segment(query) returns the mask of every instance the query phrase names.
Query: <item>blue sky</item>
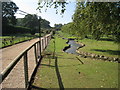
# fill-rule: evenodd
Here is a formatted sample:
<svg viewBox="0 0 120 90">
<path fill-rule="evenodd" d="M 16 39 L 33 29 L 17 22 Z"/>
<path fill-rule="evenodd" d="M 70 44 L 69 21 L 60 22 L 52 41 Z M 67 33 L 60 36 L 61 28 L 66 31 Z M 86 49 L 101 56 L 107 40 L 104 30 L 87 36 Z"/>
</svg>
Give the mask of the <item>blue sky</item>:
<svg viewBox="0 0 120 90">
<path fill-rule="evenodd" d="M 70 2 L 70 3 L 66 5 L 66 10 L 64 14 L 63 13 L 63 18 L 61 14 L 60 16 L 60 11 L 57 15 L 56 12 L 57 11 L 53 8 L 48 8 L 46 12 L 45 13 L 45 8 L 42 8 L 42 12 L 41 13 L 37 10 L 36 9 L 38 6 L 38 0 L 11 0 L 16 3 L 16 4 L 19 8 L 21 10 L 31 14 L 36 14 L 40 16 L 44 19 L 48 20 L 49 21 L 51 26 L 54 26 L 54 24 L 60 24 L 58 23 L 65 24 L 71 22 L 72 22 L 72 15 L 73 15 L 75 10 L 76 4 L 75 2 Z M 24 16 L 25 15 L 16 14 L 15 16 L 18 18 L 23 18 Z M 18 11 L 17 13 L 19 13 Z"/>
</svg>

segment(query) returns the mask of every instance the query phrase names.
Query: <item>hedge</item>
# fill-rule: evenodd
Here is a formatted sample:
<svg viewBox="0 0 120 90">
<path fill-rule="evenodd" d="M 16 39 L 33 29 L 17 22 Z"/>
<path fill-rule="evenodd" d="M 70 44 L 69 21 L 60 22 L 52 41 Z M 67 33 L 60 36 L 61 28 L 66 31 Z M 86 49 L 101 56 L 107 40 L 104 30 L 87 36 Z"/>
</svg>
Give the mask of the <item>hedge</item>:
<svg viewBox="0 0 120 90">
<path fill-rule="evenodd" d="M 3 26 L 2 28 L 2 32 L 3 36 L 5 34 L 12 34 L 25 33 L 30 33 L 31 31 L 31 29 L 24 27 L 18 26 L 6 25 L 7 26 Z"/>
</svg>

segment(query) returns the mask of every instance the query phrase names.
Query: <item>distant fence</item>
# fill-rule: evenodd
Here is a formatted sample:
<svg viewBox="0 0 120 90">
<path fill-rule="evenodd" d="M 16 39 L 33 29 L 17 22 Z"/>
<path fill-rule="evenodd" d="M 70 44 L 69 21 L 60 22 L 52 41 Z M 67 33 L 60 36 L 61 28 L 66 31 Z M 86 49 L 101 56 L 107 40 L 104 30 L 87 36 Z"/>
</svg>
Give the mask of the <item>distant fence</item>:
<svg viewBox="0 0 120 90">
<path fill-rule="evenodd" d="M 2 42 L 2 46 L 0 48 L 1 48 L 11 45 L 21 42 L 28 40 L 30 40 L 36 37 L 12 37 L 10 38 L 4 38 L 0 39 Z"/>
<path fill-rule="evenodd" d="M 36 67 L 39 61 L 41 56 L 41 52 L 45 49 L 51 39 L 51 37 L 52 33 L 50 34 L 49 34 L 41 38 L 40 39 L 40 40 L 36 42 L 25 50 L 9 64 L 8 67 L 7 66 L 5 70 L 1 72 L 0 77 L 1 78 L 3 79 L 1 80 L 0 81 L 0 85 L 9 74 L 12 70 L 13 68 L 14 70 L 15 65 L 19 62 L 22 57 L 23 57 L 24 63 L 24 70 L 25 84 L 25 88 L 28 88 L 29 84 L 28 73 L 28 51 L 32 48 L 34 47 L 34 54 L 36 65 Z"/>
</svg>

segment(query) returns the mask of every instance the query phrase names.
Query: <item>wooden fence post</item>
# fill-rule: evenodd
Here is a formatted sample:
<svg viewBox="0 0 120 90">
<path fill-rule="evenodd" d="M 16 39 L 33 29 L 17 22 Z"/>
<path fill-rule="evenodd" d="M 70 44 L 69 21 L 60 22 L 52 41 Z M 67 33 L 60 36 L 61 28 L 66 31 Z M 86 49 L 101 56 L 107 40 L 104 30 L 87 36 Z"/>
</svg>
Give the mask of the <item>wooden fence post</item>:
<svg viewBox="0 0 120 90">
<path fill-rule="evenodd" d="M 28 86 L 28 61 L 27 52 L 25 52 L 24 55 L 24 70 L 25 82 L 25 88 L 29 87 Z"/>
<path fill-rule="evenodd" d="M 41 39 L 41 53 L 43 50 L 43 39 Z"/>
<path fill-rule="evenodd" d="M 37 55 L 36 44 L 34 46 L 34 51 L 36 64 L 36 66 L 38 62 L 37 59 Z"/>
<path fill-rule="evenodd" d="M 45 48 L 45 36 L 44 38 L 44 50 Z"/>
<path fill-rule="evenodd" d="M 47 35 L 46 40 L 47 46 L 48 44 L 48 37 Z"/>
<path fill-rule="evenodd" d="M 44 39 L 42 39 L 42 50 L 44 50 Z"/>
<path fill-rule="evenodd" d="M 41 58 L 41 37 L 39 43 L 39 44 L 40 56 Z"/>
<path fill-rule="evenodd" d="M 46 38 L 46 47 L 47 45 L 47 36 Z"/>
<path fill-rule="evenodd" d="M 37 56 L 39 56 L 39 43 L 37 41 Z"/>
<path fill-rule="evenodd" d="M 47 36 L 47 43 L 48 45 L 49 37 L 49 36 Z"/>
</svg>

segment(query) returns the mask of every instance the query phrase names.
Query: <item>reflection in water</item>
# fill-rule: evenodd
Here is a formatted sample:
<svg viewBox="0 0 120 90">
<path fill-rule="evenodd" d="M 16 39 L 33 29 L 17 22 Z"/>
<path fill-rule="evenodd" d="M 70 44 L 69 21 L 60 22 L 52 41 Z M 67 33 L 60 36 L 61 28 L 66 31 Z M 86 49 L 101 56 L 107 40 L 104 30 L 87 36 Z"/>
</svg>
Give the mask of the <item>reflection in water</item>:
<svg viewBox="0 0 120 90">
<path fill-rule="evenodd" d="M 62 50 L 65 52 L 78 55 L 80 54 L 76 52 L 77 49 L 82 47 L 82 45 L 78 44 L 73 40 L 68 40 L 67 43 L 68 44 L 70 45 L 66 47 Z"/>
</svg>

